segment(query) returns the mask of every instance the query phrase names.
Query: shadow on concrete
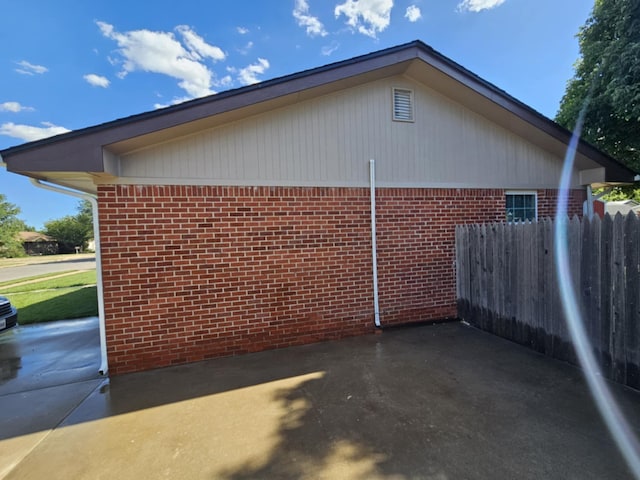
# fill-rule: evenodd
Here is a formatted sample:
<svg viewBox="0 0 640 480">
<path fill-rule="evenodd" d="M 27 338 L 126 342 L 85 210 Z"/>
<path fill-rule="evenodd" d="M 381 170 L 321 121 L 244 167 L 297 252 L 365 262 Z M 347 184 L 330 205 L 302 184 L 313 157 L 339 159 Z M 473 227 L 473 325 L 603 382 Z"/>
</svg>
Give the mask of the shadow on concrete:
<svg viewBox="0 0 640 480">
<path fill-rule="evenodd" d="M 116 377 L 85 401 L 64 423 L 63 427 L 204 397 L 212 399 L 225 392 L 253 389 L 286 379 L 303 379 L 269 392 L 264 405 L 279 412 L 277 432 L 270 437 L 268 453 L 248 453 L 242 465 L 218 471 L 212 478 L 235 480 L 259 478 L 340 478 L 348 471 L 348 478 L 448 479 L 467 478 L 631 478 L 594 407 L 578 369 L 549 359 L 509 342 L 460 324 L 450 324 L 395 331 L 340 341 L 259 353 Z M 640 424 L 640 395 L 636 392 L 613 386 L 636 432 Z M 255 414 L 258 424 L 261 416 L 238 395 L 233 406 L 219 414 L 229 417 Z M 249 445 L 259 429 L 239 432 L 232 429 L 229 435 L 242 435 Z M 213 399 L 210 408 L 220 408 Z"/>
<path fill-rule="evenodd" d="M 4 413 L 0 418 L 0 441 L 53 428 L 86 398 L 103 379 L 98 376 L 100 361 L 98 318 L 86 318 L 69 321 L 62 321 L 17 327 L 0 335 L 0 411 Z"/>
<path fill-rule="evenodd" d="M 17 327 L 0 335 L 0 397 L 11 394 L 20 393 L 97 378 L 100 364 L 99 337 L 99 328 L 97 316 L 72 320 L 51 322 Z"/>
<path fill-rule="evenodd" d="M 350 478 L 447 479 L 470 478 L 582 478 L 632 478 L 597 414 L 577 370 L 462 326 L 439 326 L 432 330 L 398 332 L 396 338 L 375 344 L 375 354 L 364 359 L 356 355 L 349 367 L 329 369 L 325 376 L 307 381 L 297 388 L 281 390 L 273 398 L 286 413 L 281 418 L 277 446 L 267 461 L 250 459 L 240 468 L 224 472 L 216 478 L 235 480 L 262 478 L 340 478 L 340 465 L 357 466 Z M 613 385 L 634 426 L 638 432 L 640 397 L 638 393 Z"/>
<path fill-rule="evenodd" d="M 631 477 L 597 413 L 578 370 L 491 335 L 456 323 L 392 331 L 375 335 L 214 360 L 122 376 L 89 385 L 94 391 L 14 470 L 18 478 L 36 477 L 47 468 L 65 468 L 68 478 L 96 478 L 107 473 L 131 479 L 139 475 L 236 480 L 263 478 L 435 479 L 594 479 Z M 636 433 L 640 426 L 640 394 L 614 385 L 614 389 Z M 89 452 L 110 452 L 96 460 Z"/>
<path fill-rule="evenodd" d="M 0 338 L 0 348 L 2 348 L 2 352 L 0 358 L 0 385 L 4 384 L 16 378 L 22 366 L 22 356 L 20 352 L 18 343 L 14 340 L 13 336 L 19 327 L 14 327 L 12 330 L 3 332 Z"/>
</svg>

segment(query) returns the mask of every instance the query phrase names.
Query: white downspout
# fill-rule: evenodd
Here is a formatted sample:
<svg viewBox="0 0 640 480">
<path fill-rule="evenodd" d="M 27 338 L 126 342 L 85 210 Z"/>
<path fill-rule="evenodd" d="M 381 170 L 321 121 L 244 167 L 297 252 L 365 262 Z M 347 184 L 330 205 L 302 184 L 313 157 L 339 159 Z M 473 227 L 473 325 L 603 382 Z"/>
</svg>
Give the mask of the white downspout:
<svg viewBox="0 0 640 480">
<path fill-rule="evenodd" d="M 586 189 L 587 191 L 587 197 L 586 214 L 587 218 L 592 219 L 594 215 L 594 198 L 591 185 L 587 185 Z"/>
<path fill-rule="evenodd" d="M 381 328 L 380 319 L 379 301 L 378 282 L 377 259 L 376 221 L 376 212 L 375 189 L 375 160 L 370 158 L 370 190 L 371 212 L 371 225 L 372 247 L 373 284 L 374 296 L 374 315 L 375 327 Z"/>
<path fill-rule="evenodd" d="M 106 337 L 105 320 L 101 255 L 99 225 L 97 198 L 93 195 L 43 183 L 40 179 L 30 178 L 31 183 L 37 187 L 63 194 L 70 195 L 90 202 L 92 206 L 93 220 L 97 282 L 97 290 L 100 338 L 101 364 L 98 372 L 102 375 L 107 375 L 108 371 L 108 365 L 106 343 Z"/>
</svg>

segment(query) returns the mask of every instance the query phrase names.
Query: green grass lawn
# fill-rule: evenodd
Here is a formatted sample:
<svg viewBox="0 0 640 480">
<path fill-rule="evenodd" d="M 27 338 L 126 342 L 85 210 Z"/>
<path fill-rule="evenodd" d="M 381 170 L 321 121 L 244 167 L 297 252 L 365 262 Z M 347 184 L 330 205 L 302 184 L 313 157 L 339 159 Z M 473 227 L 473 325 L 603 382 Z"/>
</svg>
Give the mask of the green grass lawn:
<svg viewBox="0 0 640 480">
<path fill-rule="evenodd" d="M 11 287 L 6 284 L 0 285 L 0 294 L 6 296 L 18 310 L 18 322 L 23 325 L 27 324 L 57 320 L 79 318 L 98 315 L 96 280 L 96 271 L 87 271 L 63 277 L 51 279 L 45 277 L 40 281 L 20 286 Z"/>
<path fill-rule="evenodd" d="M 52 290 L 75 287 L 79 287 L 96 284 L 96 271 L 88 271 L 57 278 L 48 279 L 51 275 L 41 278 L 41 281 L 13 287 L 8 285 L 4 286 L 0 284 L 0 290 L 3 294 L 29 292 L 41 290 Z M 20 279 L 22 280 L 12 282 L 13 284 L 32 280 L 30 279 Z M 60 273 L 55 274 L 60 276 Z"/>
</svg>

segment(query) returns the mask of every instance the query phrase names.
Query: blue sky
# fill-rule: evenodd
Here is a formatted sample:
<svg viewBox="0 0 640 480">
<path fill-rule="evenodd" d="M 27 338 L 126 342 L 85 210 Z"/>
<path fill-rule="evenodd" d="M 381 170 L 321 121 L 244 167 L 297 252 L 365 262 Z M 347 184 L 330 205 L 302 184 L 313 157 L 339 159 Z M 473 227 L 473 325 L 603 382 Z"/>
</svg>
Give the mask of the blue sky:
<svg viewBox="0 0 640 480">
<path fill-rule="evenodd" d="M 415 40 L 422 41 L 552 119 L 579 54 L 575 35 L 588 16 L 594 3 L 589 0 L 221 0 L 157 0 L 153 2 L 65 0 L 0 0 L 3 17 L 0 41 L 0 149 L 69 130 L 82 128 L 194 98 L 285 75 Z M 77 199 L 36 189 L 25 178 L 0 169 L 0 192 L 22 209 L 21 218 L 39 230 L 45 221 L 76 213 Z"/>
</svg>

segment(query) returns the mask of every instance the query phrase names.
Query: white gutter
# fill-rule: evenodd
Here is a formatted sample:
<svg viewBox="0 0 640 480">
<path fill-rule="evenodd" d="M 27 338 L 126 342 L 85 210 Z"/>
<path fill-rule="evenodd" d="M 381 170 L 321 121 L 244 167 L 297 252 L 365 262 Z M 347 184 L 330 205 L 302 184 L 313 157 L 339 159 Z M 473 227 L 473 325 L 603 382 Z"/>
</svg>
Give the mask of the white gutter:
<svg viewBox="0 0 640 480">
<path fill-rule="evenodd" d="M 378 283 L 377 258 L 376 222 L 376 212 L 375 189 L 375 160 L 370 158 L 370 176 L 371 220 L 372 252 L 373 279 L 374 299 L 374 319 L 376 327 L 381 327 L 380 320 L 379 300 Z"/>
<path fill-rule="evenodd" d="M 100 375 L 107 375 L 108 371 L 108 365 L 106 343 L 106 337 L 105 320 L 101 255 L 98 210 L 97 198 L 93 195 L 43 183 L 40 179 L 30 178 L 31 183 L 37 187 L 55 192 L 73 196 L 90 202 L 92 206 L 95 249 L 96 270 L 97 278 L 97 289 L 100 337 L 101 363 L 99 370 Z"/>
</svg>

